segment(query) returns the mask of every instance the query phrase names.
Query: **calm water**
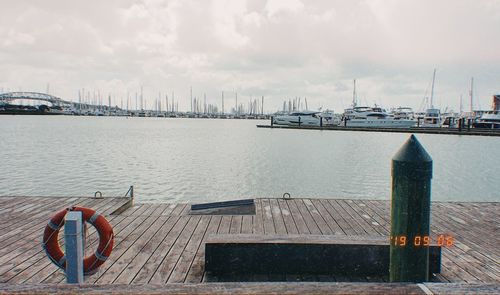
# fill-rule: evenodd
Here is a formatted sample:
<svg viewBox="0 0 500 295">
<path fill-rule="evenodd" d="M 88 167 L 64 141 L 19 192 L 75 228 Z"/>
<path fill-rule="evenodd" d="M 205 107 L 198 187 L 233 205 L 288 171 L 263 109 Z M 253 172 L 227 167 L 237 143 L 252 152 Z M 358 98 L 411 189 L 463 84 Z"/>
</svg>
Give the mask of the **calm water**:
<svg viewBox="0 0 500 295">
<path fill-rule="evenodd" d="M 287 191 L 294 197 L 328 197 L 390 199 L 390 159 L 409 136 L 407 134 L 257 129 L 255 125 L 263 122 L 248 120 L 80 117 L 50 116 L 0 116 L 0 195 L 33 195 L 56 196 L 91 195 L 99 189 L 105 196 L 123 195 L 130 185 L 134 185 L 137 197 L 142 201 L 191 201 L 196 202 L 258 197 L 278 197 Z M 432 135 L 416 135 L 434 160 L 434 176 L 432 186 L 433 200 L 500 201 L 500 138 Z"/>
</svg>

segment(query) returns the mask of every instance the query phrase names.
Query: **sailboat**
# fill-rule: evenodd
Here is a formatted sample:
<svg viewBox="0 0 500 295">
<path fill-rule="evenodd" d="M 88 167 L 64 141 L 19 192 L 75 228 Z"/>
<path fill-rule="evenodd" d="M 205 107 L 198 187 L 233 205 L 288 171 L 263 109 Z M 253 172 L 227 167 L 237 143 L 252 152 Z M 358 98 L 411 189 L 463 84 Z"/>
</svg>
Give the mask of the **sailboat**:
<svg viewBox="0 0 500 295">
<path fill-rule="evenodd" d="M 441 114 L 439 109 L 434 108 L 433 102 L 434 88 L 436 72 L 436 69 L 434 69 L 432 82 L 431 91 L 430 104 L 430 108 L 426 110 L 423 120 L 423 124 L 420 126 L 425 127 L 441 127 Z"/>
</svg>

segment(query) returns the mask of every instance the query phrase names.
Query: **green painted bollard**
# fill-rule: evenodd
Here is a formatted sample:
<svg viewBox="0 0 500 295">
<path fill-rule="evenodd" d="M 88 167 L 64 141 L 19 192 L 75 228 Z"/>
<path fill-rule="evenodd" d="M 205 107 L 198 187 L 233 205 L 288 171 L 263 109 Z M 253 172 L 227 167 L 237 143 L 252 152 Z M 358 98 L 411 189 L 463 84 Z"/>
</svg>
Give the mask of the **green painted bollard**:
<svg viewBox="0 0 500 295">
<path fill-rule="evenodd" d="M 413 134 L 392 159 L 392 189 L 391 212 L 390 265 L 390 282 L 421 282 L 428 281 L 429 258 L 430 207 L 432 168 L 432 159 L 415 137 Z"/>
</svg>

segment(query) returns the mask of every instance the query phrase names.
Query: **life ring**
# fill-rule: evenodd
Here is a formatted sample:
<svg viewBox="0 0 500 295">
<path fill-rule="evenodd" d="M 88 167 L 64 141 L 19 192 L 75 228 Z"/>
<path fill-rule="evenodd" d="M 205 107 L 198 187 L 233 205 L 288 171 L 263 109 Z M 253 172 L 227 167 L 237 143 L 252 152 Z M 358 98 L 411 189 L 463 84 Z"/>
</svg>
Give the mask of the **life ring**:
<svg viewBox="0 0 500 295">
<path fill-rule="evenodd" d="M 83 265 L 85 275 L 90 275 L 95 273 L 111 254 L 114 242 L 114 236 L 112 228 L 108 221 L 94 210 L 82 207 L 71 207 L 60 211 L 53 216 L 45 227 L 42 246 L 50 260 L 58 267 L 65 271 L 66 265 L 66 259 L 65 255 L 62 251 L 58 241 L 59 230 L 63 227 L 65 221 L 64 217 L 68 211 L 78 211 L 82 212 L 82 219 L 95 227 L 99 235 L 99 244 L 96 252 L 92 255 L 84 258 Z"/>
</svg>

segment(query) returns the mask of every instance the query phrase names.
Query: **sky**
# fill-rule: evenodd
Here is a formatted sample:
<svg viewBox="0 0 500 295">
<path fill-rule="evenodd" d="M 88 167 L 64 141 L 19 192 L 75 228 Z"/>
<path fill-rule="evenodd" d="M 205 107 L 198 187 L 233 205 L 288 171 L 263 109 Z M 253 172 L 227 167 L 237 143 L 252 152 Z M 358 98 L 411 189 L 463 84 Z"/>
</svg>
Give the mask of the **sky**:
<svg viewBox="0 0 500 295">
<path fill-rule="evenodd" d="M 25 91 L 46 92 L 64 99 L 78 101 L 79 90 L 112 97 L 112 104 L 121 106 L 128 93 L 132 99 L 142 86 L 145 103 L 151 106 L 156 98 L 174 94 L 181 110 L 190 109 L 190 86 L 195 97 L 201 98 L 206 93 L 207 103 L 219 104 L 224 90 L 226 110 L 234 104 L 236 92 L 240 103 L 264 96 L 266 113 L 282 108 L 283 101 L 298 97 L 307 98 L 309 109 L 328 108 L 340 113 L 351 104 L 354 78 L 357 84 L 358 104 L 372 106 L 376 104 L 385 107 L 409 106 L 417 110 L 425 108 L 425 98 L 429 97 L 433 71 L 436 67 L 434 105 L 443 109 L 459 111 L 462 94 L 464 111 L 470 108 L 470 79 L 474 77 L 474 109 L 490 109 L 492 95 L 500 92 L 500 0 L 198 0 L 92 0 L 82 1 L 50 0 L 38 1 L 0 1 L 1 16 L 0 21 L 0 91 Z"/>
</svg>

